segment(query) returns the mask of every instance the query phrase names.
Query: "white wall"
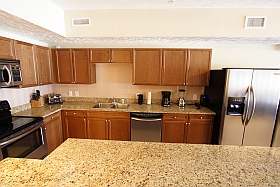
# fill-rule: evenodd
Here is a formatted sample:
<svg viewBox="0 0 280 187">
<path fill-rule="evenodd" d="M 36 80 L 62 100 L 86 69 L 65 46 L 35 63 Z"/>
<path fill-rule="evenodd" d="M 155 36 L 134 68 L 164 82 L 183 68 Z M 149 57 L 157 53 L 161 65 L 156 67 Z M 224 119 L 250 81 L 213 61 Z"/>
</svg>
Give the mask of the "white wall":
<svg viewBox="0 0 280 187">
<path fill-rule="evenodd" d="M 48 0 L 19 0 L 15 1 L 11 0 L 0 0 L 0 9 L 14 15 L 33 23 L 54 32 L 59 34 L 65 36 L 64 15 L 64 11 L 56 5 L 50 1 Z"/>
<path fill-rule="evenodd" d="M 43 85 L 45 86 L 40 86 L 25 88 L 0 88 L 0 100 L 8 100 L 11 106 L 12 107 L 13 107 L 25 104 L 30 103 L 31 96 L 35 91 L 36 90 L 40 90 L 42 96 L 45 94 L 54 92 L 53 91 L 52 89 L 52 85 Z"/>
</svg>

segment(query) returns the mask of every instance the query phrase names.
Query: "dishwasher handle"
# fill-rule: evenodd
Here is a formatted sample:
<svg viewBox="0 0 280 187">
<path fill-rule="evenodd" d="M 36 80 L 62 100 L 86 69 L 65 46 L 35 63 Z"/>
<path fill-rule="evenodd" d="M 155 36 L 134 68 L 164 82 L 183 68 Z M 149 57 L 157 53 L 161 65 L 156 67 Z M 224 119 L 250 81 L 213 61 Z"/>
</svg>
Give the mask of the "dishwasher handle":
<svg viewBox="0 0 280 187">
<path fill-rule="evenodd" d="M 152 122 L 156 121 L 160 121 L 163 119 L 161 118 L 141 118 L 131 117 L 131 120 L 140 121 Z"/>
</svg>

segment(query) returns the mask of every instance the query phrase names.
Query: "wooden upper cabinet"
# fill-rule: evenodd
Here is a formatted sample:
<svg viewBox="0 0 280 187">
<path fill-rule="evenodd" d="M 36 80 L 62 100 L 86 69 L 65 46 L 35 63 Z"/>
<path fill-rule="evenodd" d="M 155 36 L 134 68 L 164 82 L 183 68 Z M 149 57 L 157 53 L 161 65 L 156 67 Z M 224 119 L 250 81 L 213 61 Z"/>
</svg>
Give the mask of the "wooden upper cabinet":
<svg viewBox="0 0 280 187">
<path fill-rule="evenodd" d="M 132 49 L 119 48 L 109 49 L 107 48 L 103 48 L 105 49 L 90 49 L 90 62 L 95 63 L 132 63 Z"/>
<path fill-rule="evenodd" d="M 161 83 L 161 75 L 162 55 L 162 50 L 160 49 L 134 49 L 133 54 L 133 84 L 138 85 L 160 85 Z"/>
<path fill-rule="evenodd" d="M 15 59 L 14 48 L 15 50 L 14 45 L 14 40 L 8 38 L 0 37 L 0 58 L 13 59 Z"/>
<path fill-rule="evenodd" d="M 188 52 L 188 59 L 186 77 L 186 85 L 193 86 L 208 86 L 209 84 L 210 73 L 211 61 L 211 56 L 212 50 L 210 49 L 189 49 Z"/>
<path fill-rule="evenodd" d="M 56 53 L 56 57 L 54 67 L 54 71 L 56 71 L 57 83 L 63 83 L 67 84 L 68 83 L 72 83 L 74 78 L 73 73 L 73 64 L 71 58 L 72 60 L 72 54 L 70 50 L 71 49 L 58 49 L 54 52 Z"/>
<path fill-rule="evenodd" d="M 18 41 L 15 41 L 15 51 L 16 59 L 20 60 L 21 71 L 22 77 L 23 82 L 22 87 L 34 86 L 37 85 L 36 68 L 35 64 L 34 49 L 34 45 L 32 44 L 27 43 Z"/>
<path fill-rule="evenodd" d="M 89 64 L 89 50 L 87 49 L 72 49 L 72 55 L 74 71 L 74 83 L 79 84 L 90 84 L 91 82 L 91 74 L 90 69 L 92 66 L 96 66 L 93 64 Z M 95 73 L 95 68 L 94 71 Z"/>
<path fill-rule="evenodd" d="M 126 49 L 121 48 L 117 49 L 111 49 L 112 61 L 112 63 L 132 63 L 132 58 L 133 60 L 132 56 L 133 52 L 132 54 L 132 49 Z"/>
<path fill-rule="evenodd" d="M 55 63 L 54 62 L 55 82 L 65 84 L 91 84 L 96 82 L 96 69 L 95 64 L 90 64 L 89 61 L 89 49 L 56 49 L 58 50 L 53 50 L 55 54 L 53 58 Z"/>
<path fill-rule="evenodd" d="M 53 82 L 52 79 L 52 75 L 51 58 L 50 49 L 46 47 L 36 46 L 35 47 L 36 66 L 37 68 L 37 76 L 38 84 L 41 85 L 46 84 L 50 84 Z"/>
<path fill-rule="evenodd" d="M 111 62 L 111 50 L 106 48 L 102 49 L 90 49 L 90 62 L 97 63 L 106 63 Z"/>
<path fill-rule="evenodd" d="M 186 56 L 187 54 L 185 49 L 163 49 L 163 54 L 162 73 L 162 81 L 161 85 L 173 85 L 177 86 L 181 85 L 185 85 L 185 79 L 186 73 L 185 75 L 186 67 L 186 60 L 187 60 Z"/>
</svg>

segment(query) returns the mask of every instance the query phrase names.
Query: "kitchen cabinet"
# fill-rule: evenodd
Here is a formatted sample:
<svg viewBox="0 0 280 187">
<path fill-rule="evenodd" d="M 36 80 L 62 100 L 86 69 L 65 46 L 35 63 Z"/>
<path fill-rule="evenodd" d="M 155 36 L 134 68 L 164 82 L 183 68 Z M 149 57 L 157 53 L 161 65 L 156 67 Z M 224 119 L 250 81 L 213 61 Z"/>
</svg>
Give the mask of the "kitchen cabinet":
<svg viewBox="0 0 280 187">
<path fill-rule="evenodd" d="M 37 85 L 36 68 L 35 60 L 34 55 L 34 46 L 33 44 L 25 43 L 26 42 L 15 41 L 15 55 L 17 60 L 20 60 L 21 71 L 22 77 L 23 82 L 22 87 L 35 86 Z"/>
<path fill-rule="evenodd" d="M 193 114 L 189 114 L 188 116 L 186 142 L 187 143 L 198 144 L 209 143 L 207 144 L 211 143 L 212 134 L 213 118 L 215 116 L 211 115 L 205 115 Z"/>
<path fill-rule="evenodd" d="M 164 114 L 163 116 L 162 131 L 162 142 L 176 143 L 180 143 L 203 144 L 207 144 L 211 143 L 212 131 L 213 121 L 213 117 L 212 115 L 208 115 L 192 114 L 187 115 L 181 114 Z"/>
<path fill-rule="evenodd" d="M 162 57 L 162 50 L 160 49 L 134 49 L 133 52 L 133 84 L 136 85 L 160 85 L 161 83 L 161 77 Z"/>
<path fill-rule="evenodd" d="M 90 49 L 90 62 L 95 63 L 132 63 L 132 49 L 120 48 L 115 48 L 111 49 L 105 48 L 101 48 L 103 49 Z"/>
<path fill-rule="evenodd" d="M 91 111 L 87 111 L 87 122 L 88 138 L 93 139 L 112 140 L 116 140 L 129 141 L 130 139 L 130 113 L 128 112 L 109 112 Z"/>
<path fill-rule="evenodd" d="M 60 145 L 63 141 L 62 128 L 60 111 L 44 118 L 44 120 L 46 131 L 46 136 L 48 148 L 48 153 L 50 153 Z"/>
<path fill-rule="evenodd" d="M 186 70 L 187 54 L 186 49 L 163 49 L 162 68 L 162 80 L 161 85 L 173 85 L 177 86 L 181 85 L 185 85 Z"/>
<path fill-rule="evenodd" d="M 55 73 L 54 78 L 56 83 L 67 84 L 89 84 L 96 83 L 96 68 L 95 64 L 90 64 L 89 61 L 89 49 L 55 49 L 57 50 L 53 50 L 54 67 L 54 71 Z"/>
<path fill-rule="evenodd" d="M 163 115 L 162 130 L 162 142 L 175 143 L 184 143 L 185 141 L 185 127 L 186 121 L 185 116 L 187 115 L 181 114 L 165 114 Z"/>
<path fill-rule="evenodd" d="M 210 49 L 189 49 L 188 52 L 188 58 L 186 76 L 186 85 L 191 86 L 208 86 L 209 84 L 210 72 L 211 62 L 211 58 L 212 50 Z"/>
<path fill-rule="evenodd" d="M 68 138 L 87 138 L 87 129 L 86 116 L 86 112 L 83 110 L 64 110 L 66 111 L 62 111 L 63 127 L 63 139 L 65 140 Z"/>
<path fill-rule="evenodd" d="M 52 74 L 51 57 L 51 53 L 49 48 L 35 45 L 35 58 L 36 62 L 37 78 L 37 84 L 39 85 L 52 84 Z"/>
<path fill-rule="evenodd" d="M 14 40 L 8 38 L 2 37 L 0 37 L 0 58 L 11 59 L 15 59 L 14 48 L 15 50 L 14 45 Z"/>
</svg>

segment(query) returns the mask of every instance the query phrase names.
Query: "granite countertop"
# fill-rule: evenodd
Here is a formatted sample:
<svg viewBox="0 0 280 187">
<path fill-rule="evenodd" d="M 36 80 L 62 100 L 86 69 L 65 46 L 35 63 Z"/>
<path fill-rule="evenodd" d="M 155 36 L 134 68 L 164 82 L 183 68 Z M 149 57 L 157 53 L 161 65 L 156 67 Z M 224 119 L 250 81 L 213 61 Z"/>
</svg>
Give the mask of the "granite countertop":
<svg viewBox="0 0 280 187">
<path fill-rule="evenodd" d="M 93 106 L 97 103 L 95 102 L 71 101 L 67 101 L 62 104 L 56 104 L 50 105 L 46 104 L 42 107 L 38 108 L 30 108 L 13 114 L 13 115 L 18 116 L 40 116 L 45 117 L 54 113 L 61 110 L 86 110 L 99 111 L 103 111 L 136 112 L 141 112 L 162 113 L 173 113 L 194 114 L 204 114 L 215 115 L 215 112 L 214 112 L 209 109 L 205 107 L 200 107 L 202 108 L 198 109 L 193 105 L 187 105 L 183 108 L 179 107 L 178 106 L 174 104 L 169 107 L 164 107 L 158 104 L 154 104 L 150 105 L 144 104 L 143 105 L 133 104 L 129 103 L 129 105 L 128 109 L 111 109 L 97 108 L 93 108 Z"/>
<path fill-rule="evenodd" d="M 13 186 L 76 186 L 74 187 L 83 186 L 280 186 L 280 148 L 263 147 L 212 145 L 182 144 L 120 141 L 79 139 L 68 139 L 43 160 L 8 158 L 0 162 L 0 186 L 4 187 Z"/>
</svg>

